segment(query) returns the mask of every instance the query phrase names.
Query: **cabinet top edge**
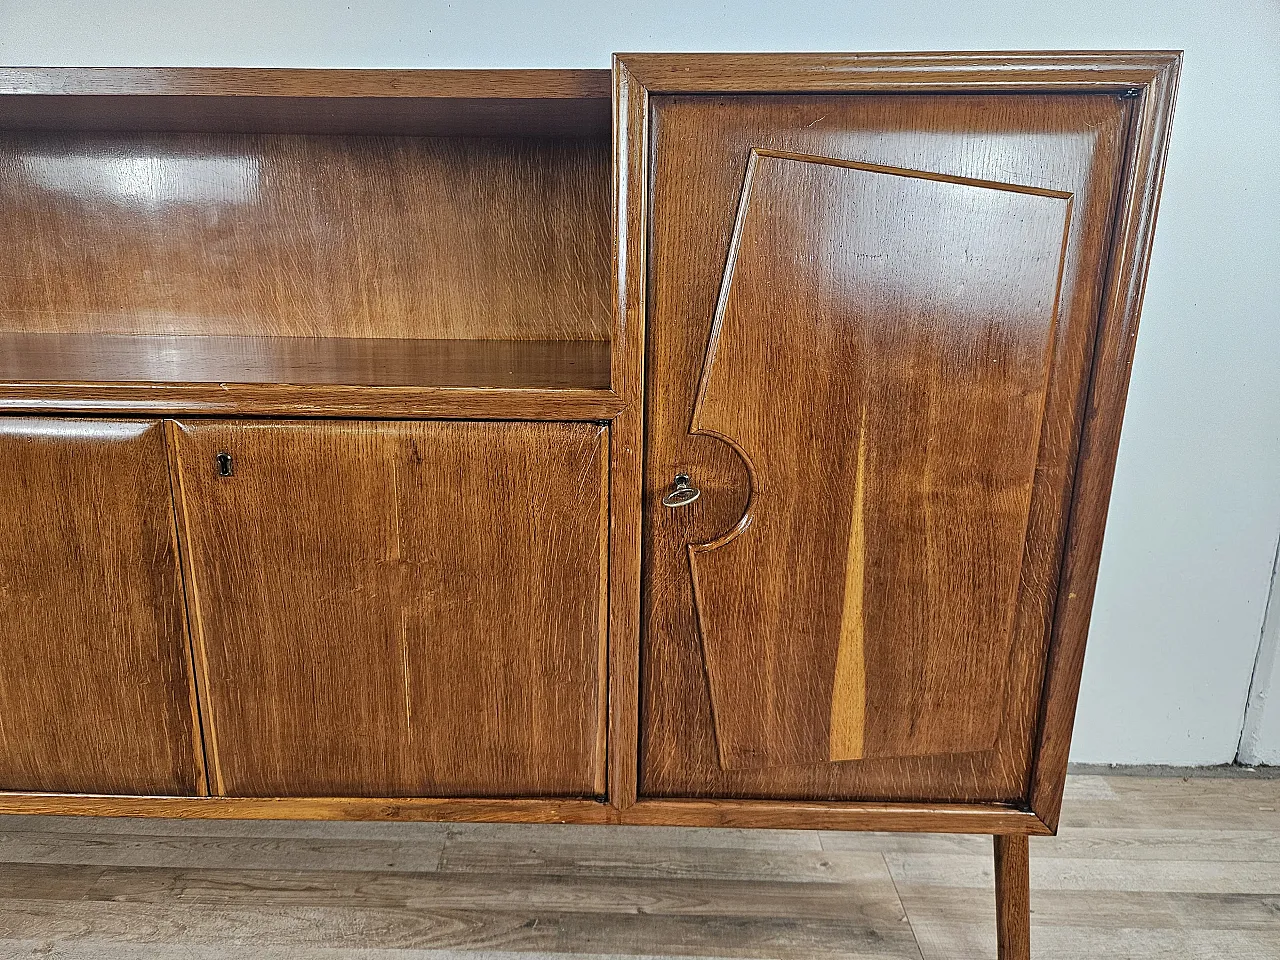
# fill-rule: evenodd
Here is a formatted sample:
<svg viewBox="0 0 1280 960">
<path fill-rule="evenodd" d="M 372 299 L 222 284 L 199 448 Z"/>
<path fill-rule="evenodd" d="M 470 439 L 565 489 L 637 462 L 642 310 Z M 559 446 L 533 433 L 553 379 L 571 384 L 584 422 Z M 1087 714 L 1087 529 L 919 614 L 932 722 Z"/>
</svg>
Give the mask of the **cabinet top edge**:
<svg viewBox="0 0 1280 960">
<path fill-rule="evenodd" d="M 491 99 L 610 99 L 610 71 L 606 69 L 342 69 L 191 67 L 0 67 L 0 96 L 128 96 L 209 97 Z"/>
<path fill-rule="evenodd" d="M 870 90 L 1055 90 L 1070 89 L 1119 90 L 1152 84 L 1163 76 L 1178 73 L 1184 53 L 1178 50 L 1078 50 L 1072 51 L 871 52 L 859 53 L 621 53 L 614 55 L 615 72 L 636 82 L 650 93 L 751 92 L 832 92 Z"/>
</svg>

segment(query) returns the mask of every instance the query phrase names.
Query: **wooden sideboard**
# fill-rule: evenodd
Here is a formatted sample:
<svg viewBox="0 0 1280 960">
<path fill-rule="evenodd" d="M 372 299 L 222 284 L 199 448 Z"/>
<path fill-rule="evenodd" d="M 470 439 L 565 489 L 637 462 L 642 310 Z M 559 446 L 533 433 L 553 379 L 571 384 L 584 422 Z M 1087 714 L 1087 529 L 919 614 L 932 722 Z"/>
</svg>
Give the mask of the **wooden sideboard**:
<svg viewBox="0 0 1280 960">
<path fill-rule="evenodd" d="M 1180 63 L 1174 52 L 622 56 L 609 71 L 337 71 L 194 69 L 0 69 L 0 812 L 189 817 L 420 819 L 973 832 L 994 834 L 1001 957 L 1028 957 L 1027 837 L 1056 830 L 1088 622 Z"/>
</svg>

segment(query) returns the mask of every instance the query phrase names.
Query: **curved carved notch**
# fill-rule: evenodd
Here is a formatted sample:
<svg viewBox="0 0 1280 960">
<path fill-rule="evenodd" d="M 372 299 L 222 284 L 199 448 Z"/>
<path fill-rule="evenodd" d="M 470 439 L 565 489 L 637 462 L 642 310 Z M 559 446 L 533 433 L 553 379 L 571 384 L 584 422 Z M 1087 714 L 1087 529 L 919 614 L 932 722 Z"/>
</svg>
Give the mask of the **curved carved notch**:
<svg viewBox="0 0 1280 960">
<path fill-rule="evenodd" d="M 1043 410 L 1070 206 L 1068 194 L 820 158 L 755 151 L 750 159 L 691 429 L 727 438 L 741 449 L 754 474 L 749 514 L 737 535 L 688 548 L 722 767 L 741 768 L 991 749 L 1002 719 L 1004 682 Z"/>
</svg>

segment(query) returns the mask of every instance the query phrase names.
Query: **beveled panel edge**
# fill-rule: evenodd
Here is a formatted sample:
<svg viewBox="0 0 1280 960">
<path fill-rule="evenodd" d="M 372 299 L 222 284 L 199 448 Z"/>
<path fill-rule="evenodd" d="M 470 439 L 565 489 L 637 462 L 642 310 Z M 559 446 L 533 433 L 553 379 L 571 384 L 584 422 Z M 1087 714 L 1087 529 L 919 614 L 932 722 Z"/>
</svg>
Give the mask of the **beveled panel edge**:
<svg viewBox="0 0 1280 960">
<path fill-rule="evenodd" d="M 190 67 L 141 68 L 137 67 L 0 67 L 0 96 L 160 96 L 492 99 L 609 99 L 611 88 L 610 71 L 606 69 L 350 69 Z"/>
<path fill-rule="evenodd" d="M 842 803 L 733 800 L 643 800 L 625 809 L 588 799 L 358 798 L 303 797 L 291 798 L 191 797 L 156 797 L 0 792 L 0 813 L 66 816 L 161 817 L 181 819 L 323 820 L 415 822 L 469 822 L 706 827 L 1045 835 L 1049 829 L 1032 813 L 999 803 Z"/>
<path fill-rule="evenodd" d="M 625 406 L 620 395 L 607 389 L 348 387 L 328 385 L 241 384 L 49 383 L 0 383 L 0 415 L 22 413 L 46 416 L 73 415 L 115 415 L 128 417 L 215 416 L 398 419 L 488 419 L 542 421 L 602 421 L 615 419 Z"/>
<path fill-rule="evenodd" d="M 1013 51 L 753 54 L 749 53 L 620 53 L 614 55 L 651 94 L 678 93 L 786 93 L 930 91 L 999 91 L 1130 90 L 1151 84 L 1160 74 L 1181 61 L 1181 51 L 1096 51 Z"/>
<path fill-rule="evenodd" d="M 748 484 L 747 502 L 737 522 L 727 530 L 707 541 L 687 544 L 687 553 L 693 587 L 695 617 L 702 632 L 702 617 L 697 584 L 696 559 L 698 555 L 711 552 L 727 545 L 743 534 L 751 523 L 760 483 L 758 470 L 750 454 L 732 437 L 705 426 L 703 422 L 703 408 L 718 355 L 725 316 L 737 269 L 741 239 L 752 200 L 758 157 L 778 155 L 751 148 L 741 188 L 725 265 L 722 275 L 711 326 L 703 356 L 702 366 L 694 396 L 694 405 L 688 432 L 690 436 L 711 437 L 725 444 L 741 462 L 746 473 Z M 718 722 L 711 689 L 713 726 Z M 704 641 L 704 668 L 706 654 Z"/>
<path fill-rule="evenodd" d="M 831 166 L 891 176 L 1037 196 L 1072 201 L 1072 192 L 1009 182 L 973 178 L 853 160 L 842 159 L 819 155 L 753 147 L 751 151 L 752 162 L 757 157 L 765 157 Z"/>
<path fill-rule="evenodd" d="M 188 577 L 187 538 L 180 475 L 175 455 L 173 421 L 161 419 L 156 425 L 159 430 L 165 461 L 165 475 L 170 497 L 171 537 L 182 599 L 181 614 L 191 714 L 193 725 L 193 748 L 199 769 L 198 796 L 208 796 L 211 792 L 211 734 L 206 730 L 205 713 L 208 706 L 201 693 L 207 686 L 207 674 L 197 652 L 193 638 L 197 631 L 192 612 L 192 588 Z"/>
<path fill-rule="evenodd" d="M 205 771 L 204 792 L 207 797 L 226 793 L 219 752 L 218 733 L 213 701 L 209 698 L 210 674 L 198 582 L 195 576 L 187 498 L 179 448 L 183 428 L 179 421 L 167 419 L 162 422 L 178 553 L 184 598 L 184 621 L 187 631 L 188 651 L 190 659 L 194 704 L 201 734 L 201 748 Z"/>
<path fill-rule="evenodd" d="M 1167 56 L 1141 89 L 1133 110 L 1102 299 L 1063 554 L 1042 690 L 1040 718 L 1035 737 L 1028 804 L 1052 834 L 1057 832 L 1081 676 L 1124 411 L 1152 246 L 1182 59 L 1176 54 Z"/>
</svg>

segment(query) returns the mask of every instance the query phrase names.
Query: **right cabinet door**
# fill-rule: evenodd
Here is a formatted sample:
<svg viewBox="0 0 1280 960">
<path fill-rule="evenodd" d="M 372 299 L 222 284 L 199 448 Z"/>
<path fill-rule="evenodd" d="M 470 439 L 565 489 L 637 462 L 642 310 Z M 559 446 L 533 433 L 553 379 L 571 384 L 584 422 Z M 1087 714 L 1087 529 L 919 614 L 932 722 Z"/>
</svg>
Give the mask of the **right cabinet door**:
<svg viewBox="0 0 1280 960">
<path fill-rule="evenodd" d="M 1024 796 L 1075 455 L 1128 117 L 1128 105 L 1113 96 L 1007 95 L 658 97 L 653 102 L 642 696 L 641 794 L 651 796 L 1010 800 Z M 682 507 L 663 504 L 679 473 L 703 495 Z"/>
</svg>

